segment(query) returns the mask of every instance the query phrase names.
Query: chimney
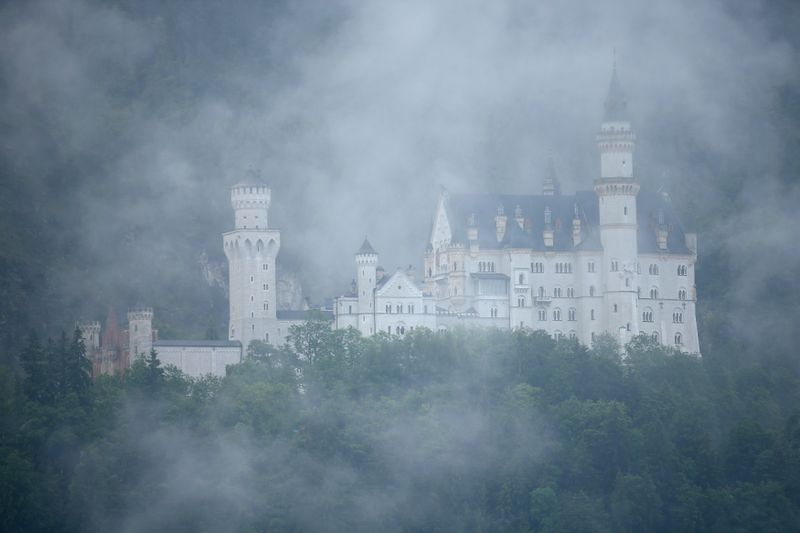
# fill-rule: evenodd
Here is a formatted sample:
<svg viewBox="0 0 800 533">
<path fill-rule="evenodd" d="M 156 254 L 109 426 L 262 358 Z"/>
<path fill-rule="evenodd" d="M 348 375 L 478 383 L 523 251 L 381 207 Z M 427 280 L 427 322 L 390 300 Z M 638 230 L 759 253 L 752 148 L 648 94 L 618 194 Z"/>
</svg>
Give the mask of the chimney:
<svg viewBox="0 0 800 533">
<path fill-rule="evenodd" d="M 667 250 L 668 229 L 668 225 L 665 224 L 665 219 L 663 209 L 659 209 L 658 216 L 658 223 L 656 233 L 657 238 L 657 242 L 659 250 Z"/>
<path fill-rule="evenodd" d="M 409 264 L 407 268 L 405 273 L 407 277 L 411 282 L 415 282 L 416 275 L 416 271 L 414 266 L 410 264 Z"/>
<path fill-rule="evenodd" d="M 554 243 L 554 234 L 552 222 L 552 212 L 549 206 L 546 206 L 544 213 L 544 223 L 543 238 L 545 247 L 553 247 Z"/>
<path fill-rule="evenodd" d="M 515 209 L 515 220 L 520 228 L 524 230 L 524 219 L 521 206 L 517 205 Z"/>
<path fill-rule="evenodd" d="M 496 227 L 496 237 L 498 242 L 502 241 L 506 231 L 507 218 L 505 214 L 503 205 L 499 204 L 497 210 L 497 216 L 495 217 Z"/>
</svg>

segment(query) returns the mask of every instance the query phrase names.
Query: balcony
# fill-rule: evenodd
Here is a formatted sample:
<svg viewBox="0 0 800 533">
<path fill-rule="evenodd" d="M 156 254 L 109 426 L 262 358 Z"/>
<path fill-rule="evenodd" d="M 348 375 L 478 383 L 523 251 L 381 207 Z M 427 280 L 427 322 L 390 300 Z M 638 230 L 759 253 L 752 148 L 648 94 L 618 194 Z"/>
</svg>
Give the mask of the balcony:
<svg viewBox="0 0 800 533">
<path fill-rule="evenodd" d="M 548 296 L 535 296 L 533 300 L 534 301 L 534 305 L 537 305 L 541 306 L 550 305 L 552 301 L 552 297 Z"/>
</svg>

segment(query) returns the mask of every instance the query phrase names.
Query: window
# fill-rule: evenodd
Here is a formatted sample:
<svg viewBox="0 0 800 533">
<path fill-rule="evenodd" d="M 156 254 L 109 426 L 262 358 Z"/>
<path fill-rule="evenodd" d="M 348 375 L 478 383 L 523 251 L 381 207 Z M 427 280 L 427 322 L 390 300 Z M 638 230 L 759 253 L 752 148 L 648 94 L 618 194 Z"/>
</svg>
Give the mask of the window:
<svg viewBox="0 0 800 533">
<path fill-rule="evenodd" d="M 250 295 L 250 301 L 253 302 L 254 300 L 254 295 Z"/>
<path fill-rule="evenodd" d="M 538 320 L 541 321 L 546 321 L 547 319 L 547 314 L 546 310 L 542 309 L 541 308 L 538 312 Z"/>
<path fill-rule="evenodd" d="M 570 298 L 574 298 L 575 296 L 574 288 L 570 287 L 568 287 L 567 290 L 567 297 Z"/>
<path fill-rule="evenodd" d="M 262 289 L 265 291 L 269 290 L 268 289 L 268 284 L 264 283 L 263 285 L 262 283 Z"/>
<path fill-rule="evenodd" d="M 678 299 L 681 300 L 686 300 L 687 298 L 687 293 L 686 289 L 682 288 L 678 290 Z"/>
<path fill-rule="evenodd" d="M 613 304 L 613 312 L 618 312 L 618 306 L 617 304 Z"/>
<path fill-rule="evenodd" d="M 657 331 L 654 331 L 651 336 L 652 340 L 656 342 L 659 342 L 659 335 Z"/>
<path fill-rule="evenodd" d="M 592 309 L 590 311 L 590 320 L 595 320 L 595 311 L 596 310 Z"/>
<path fill-rule="evenodd" d="M 556 330 L 553 335 L 554 339 L 557 340 L 557 341 L 562 339 L 563 337 L 562 331 Z"/>
<path fill-rule="evenodd" d="M 648 308 L 643 311 L 642 317 L 642 321 L 645 322 L 654 322 L 654 315 L 653 311 L 649 308 Z"/>
<path fill-rule="evenodd" d="M 595 333 L 593 332 L 591 332 L 591 339 L 593 343 L 595 340 Z"/>
<path fill-rule="evenodd" d="M 683 322 L 683 314 L 681 310 L 677 309 L 673 312 L 673 323 L 678 324 L 682 324 Z"/>
<path fill-rule="evenodd" d="M 250 316 L 251 314 L 251 319 L 254 318 L 254 312 L 251 311 Z"/>
<path fill-rule="evenodd" d="M 674 338 L 674 344 L 677 346 L 681 346 L 682 344 L 682 336 L 680 332 L 676 332 Z"/>
<path fill-rule="evenodd" d="M 577 339 L 577 335 L 575 331 L 573 330 L 569 332 L 569 337 L 571 340 L 575 340 Z"/>
<path fill-rule="evenodd" d="M 596 272 L 596 268 L 595 263 L 594 261 L 591 261 L 587 263 L 587 270 L 589 273 L 593 273 Z"/>
<path fill-rule="evenodd" d="M 546 293 L 544 287 L 540 286 L 538 290 L 538 294 L 539 298 L 544 298 Z"/>
<path fill-rule="evenodd" d="M 627 206 L 624 206 L 623 209 L 623 214 L 626 215 L 628 214 L 628 210 Z"/>
<path fill-rule="evenodd" d="M 619 270 L 619 264 L 617 260 L 612 260 L 611 263 L 611 272 L 618 272 Z"/>
<path fill-rule="evenodd" d="M 255 326 L 253 323 L 251 326 L 251 331 L 254 331 L 255 330 Z"/>
<path fill-rule="evenodd" d="M 254 282 L 254 276 L 251 275 L 250 277 L 250 281 L 251 283 Z"/>
<path fill-rule="evenodd" d="M 521 272 L 518 277 L 518 283 L 519 285 L 523 285 L 524 283 L 524 276 Z"/>
<path fill-rule="evenodd" d="M 625 284 L 626 288 L 629 288 L 630 286 L 630 280 L 629 278 L 625 278 Z"/>
<path fill-rule="evenodd" d="M 589 295 L 590 297 L 594 297 L 595 295 L 595 287 L 592 285 L 589 290 Z"/>
<path fill-rule="evenodd" d="M 568 311 L 568 320 L 571 321 L 576 321 L 576 309 L 574 308 L 570 308 Z"/>
<path fill-rule="evenodd" d="M 658 299 L 658 289 L 654 287 L 650 289 L 650 298 L 653 299 Z"/>
<path fill-rule="evenodd" d="M 561 311 L 559 308 L 555 308 L 553 311 L 553 320 L 556 321 L 561 321 Z"/>
<path fill-rule="evenodd" d="M 269 333 L 265 333 L 265 342 L 269 343 Z"/>
<path fill-rule="evenodd" d="M 498 315 L 498 309 L 494 307 L 490 309 L 490 315 L 492 318 L 496 318 Z"/>
<path fill-rule="evenodd" d="M 519 296 L 521 297 L 518 297 L 518 307 L 525 307 L 525 299 L 523 296 Z"/>
<path fill-rule="evenodd" d="M 262 269 L 263 271 L 267 271 L 268 269 L 268 264 L 262 264 Z"/>
<path fill-rule="evenodd" d="M 352 314 L 352 305 L 349 305 L 348 308 L 348 314 Z"/>
<path fill-rule="evenodd" d="M 566 263 L 558 262 L 560 263 L 556 263 L 556 273 L 572 273 L 572 264 L 570 263 Z"/>
<path fill-rule="evenodd" d="M 267 303 L 263 303 L 263 310 L 267 310 Z"/>
<path fill-rule="evenodd" d="M 649 269 L 649 274 L 652 275 L 658 275 L 659 273 L 659 268 L 657 264 L 650 264 Z"/>
<path fill-rule="evenodd" d="M 557 298 L 559 298 L 562 296 L 562 292 L 560 287 L 555 287 L 553 291 L 553 296 Z"/>
<path fill-rule="evenodd" d="M 539 262 L 534 262 L 536 263 L 531 263 L 531 272 L 536 273 L 543 273 L 544 271 L 544 267 L 543 263 Z"/>
<path fill-rule="evenodd" d="M 396 307 L 396 311 L 399 315 L 400 314 L 403 312 L 403 308 L 402 304 L 398 304 Z"/>
<path fill-rule="evenodd" d="M 391 336 L 392 331 L 392 327 L 391 325 L 387 327 L 387 331 Z"/>
<path fill-rule="evenodd" d="M 414 306 L 413 304 L 409 304 L 408 307 L 408 313 L 410 314 L 414 314 Z"/>
<path fill-rule="evenodd" d="M 677 272 L 678 276 L 687 276 L 687 266 L 685 265 L 679 265 L 677 269 Z"/>
</svg>

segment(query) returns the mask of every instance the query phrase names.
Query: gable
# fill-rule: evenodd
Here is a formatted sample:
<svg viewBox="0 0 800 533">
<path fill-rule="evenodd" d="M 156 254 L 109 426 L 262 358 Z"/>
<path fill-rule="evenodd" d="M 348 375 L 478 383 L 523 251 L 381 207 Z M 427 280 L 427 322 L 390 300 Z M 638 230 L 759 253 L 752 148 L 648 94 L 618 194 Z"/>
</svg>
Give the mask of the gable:
<svg viewBox="0 0 800 533">
<path fill-rule="evenodd" d="M 446 196 L 442 195 L 439 201 L 434 219 L 434 223 L 431 233 L 430 243 L 434 250 L 445 248 L 450 244 L 452 237 L 452 232 L 450 222 L 447 214 L 446 201 Z"/>
<path fill-rule="evenodd" d="M 397 270 L 382 286 L 377 292 L 377 296 L 389 298 L 422 298 L 422 291 L 406 276 L 404 272 Z"/>
</svg>

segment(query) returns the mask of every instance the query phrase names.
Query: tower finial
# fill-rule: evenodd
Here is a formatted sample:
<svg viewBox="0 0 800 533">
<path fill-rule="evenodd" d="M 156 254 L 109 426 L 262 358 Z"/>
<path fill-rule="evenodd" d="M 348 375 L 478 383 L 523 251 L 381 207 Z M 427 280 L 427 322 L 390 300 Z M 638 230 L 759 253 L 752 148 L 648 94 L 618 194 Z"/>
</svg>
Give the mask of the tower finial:
<svg viewBox="0 0 800 533">
<path fill-rule="evenodd" d="M 616 49 L 614 49 L 614 55 L 612 69 L 612 74 L 610 83 L 604 106 L 605 111 L 604 118 L 607 121 L 622 121 L 627 119 L 627 100 L 619 81 L 616 65 Z"/>
</svg>

